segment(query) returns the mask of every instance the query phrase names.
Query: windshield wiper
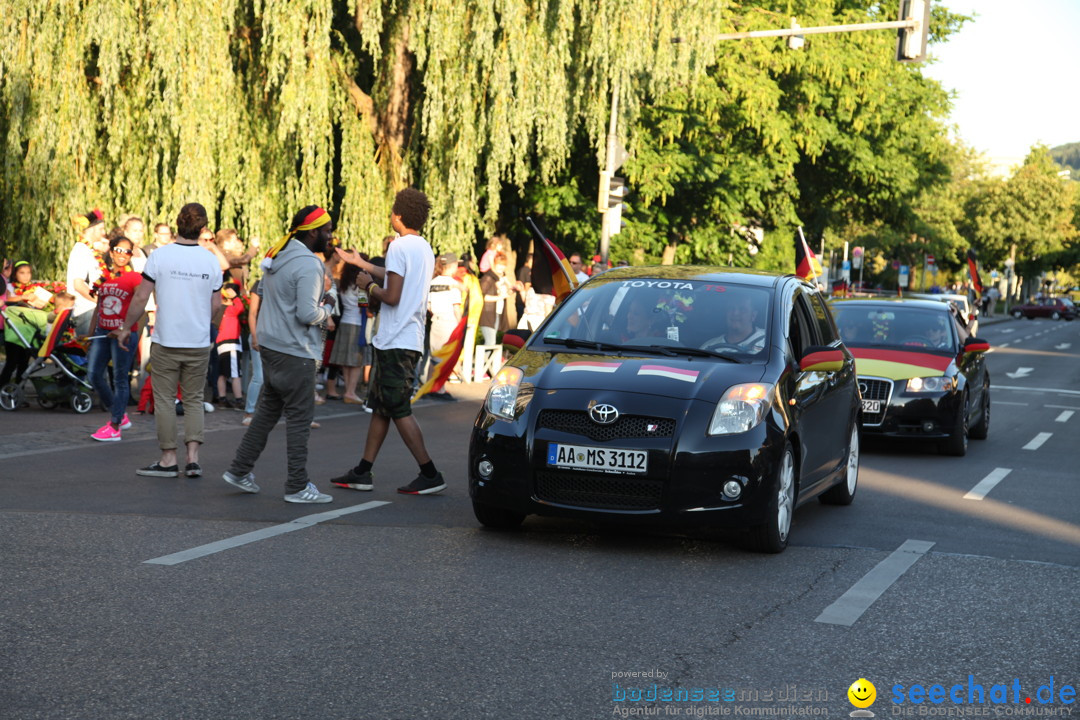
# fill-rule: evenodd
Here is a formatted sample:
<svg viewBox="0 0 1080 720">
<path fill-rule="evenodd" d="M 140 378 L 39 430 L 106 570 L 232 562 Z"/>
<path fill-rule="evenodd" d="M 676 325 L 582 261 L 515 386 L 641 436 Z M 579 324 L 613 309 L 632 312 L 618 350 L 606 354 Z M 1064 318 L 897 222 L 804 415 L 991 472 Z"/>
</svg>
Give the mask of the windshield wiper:
<svg viewBox="0 0 1080 720">
<path fill-rule="evenodd" d="M 715 351 L 692 347 L 654 345 L 645 346 L 623 346 L 624 349 L 629 350 L 651 352 L 655 352 L 669 356 L 685 355 L 689 356 L 708 357 L 716 357 L 733 363 L 742 364 L 746 362 L 735 357 Z"/>
<path fill-rule="evenodd" d="M 586 348 L 599 351 L 606 350 L 623 350 L 624 346 L 617 344 L 598 341 L 590 341 L 571 338 L 543 338 L 542 342 L 546 344 L 562 345 L 571 348 Z"/>
</svg>

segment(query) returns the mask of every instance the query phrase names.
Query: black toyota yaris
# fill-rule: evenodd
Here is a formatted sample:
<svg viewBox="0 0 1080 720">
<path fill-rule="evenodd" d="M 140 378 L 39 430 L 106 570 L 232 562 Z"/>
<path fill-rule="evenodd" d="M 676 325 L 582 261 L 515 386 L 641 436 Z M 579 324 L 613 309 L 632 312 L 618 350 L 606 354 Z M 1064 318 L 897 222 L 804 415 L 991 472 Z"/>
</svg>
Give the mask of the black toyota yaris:
<svg viewBox="0 0 1080 720">
<path fill-rule="evenodd" d="M 853 358 L 841 342 L 825 301 L 813 286 L 796 277 L 722 268 L 668 266 L 612 270 L 589 281 L 560 305 L 494 379 L 471 435 L 468 474 L 475 515 L 483 525 L 500 528 L 517 527 L 528 514 L 613 519 L 630 523 L 750 527 L 753 543 L 764 552 L 779 552 L 786 548 L 794 507 L 815 497 L 832 504 L 849 505 L 856 491 L 859 457 L 857 416 L 860 408 Z"/>
</svg>

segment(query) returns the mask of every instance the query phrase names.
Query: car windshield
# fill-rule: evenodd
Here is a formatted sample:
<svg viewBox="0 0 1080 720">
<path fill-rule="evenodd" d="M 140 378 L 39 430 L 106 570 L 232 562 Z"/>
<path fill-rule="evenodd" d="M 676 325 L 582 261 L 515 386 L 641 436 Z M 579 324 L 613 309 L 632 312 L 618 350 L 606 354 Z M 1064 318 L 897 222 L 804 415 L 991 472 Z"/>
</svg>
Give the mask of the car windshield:
<svg viewBox="0 0 1080 720">
<path fill-rule="evenodd" d="M 853 302 L 834 304 L 832 308 L 842 339 L 846 345 L 858 347 L 873 347 L 880 346 L 901 349 L 915 349 L 954 354 L 957 350 L 958 339 L 947 310 L 940 311 L 904 306 L 898 303 L 886 306 L 878 305 L 869 305 Z"/>
<path fill-rule="evenodd" d="M 554 351 L 567 347 L 591 349 L 601 352 L 635 351 L 660 354 L 713 355 L 741 362 L 763 356 L 768 346 L 768 326 L 771 292 L 762 288 L 711 281 L 655 278 L 601 277 L 592 280 L 560 306 L 531 345 Z"/>
</svg>

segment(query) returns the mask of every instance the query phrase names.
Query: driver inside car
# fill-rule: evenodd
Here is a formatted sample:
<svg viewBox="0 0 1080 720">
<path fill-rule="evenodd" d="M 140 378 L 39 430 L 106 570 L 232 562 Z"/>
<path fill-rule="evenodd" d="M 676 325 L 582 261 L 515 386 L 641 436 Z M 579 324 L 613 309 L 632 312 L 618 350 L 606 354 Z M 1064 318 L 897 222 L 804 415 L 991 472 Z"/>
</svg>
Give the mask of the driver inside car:
<svg viewBox="0 0 1080 720">
<path fill-rule="evenodd" d="M 724 345 L 735 346 L 744 351 L 754 353 L 761 351 L 765 347 L 766 339 L 765 329 L 756 324 L 757 318 L 757 313 L 750 298 L 746 296 L 735 296 L 729 299 L 725 306 L 726 333 L 708 340 L 703 344 L 702 348 L 708 350 L 718 349 Z"/>
</svg>

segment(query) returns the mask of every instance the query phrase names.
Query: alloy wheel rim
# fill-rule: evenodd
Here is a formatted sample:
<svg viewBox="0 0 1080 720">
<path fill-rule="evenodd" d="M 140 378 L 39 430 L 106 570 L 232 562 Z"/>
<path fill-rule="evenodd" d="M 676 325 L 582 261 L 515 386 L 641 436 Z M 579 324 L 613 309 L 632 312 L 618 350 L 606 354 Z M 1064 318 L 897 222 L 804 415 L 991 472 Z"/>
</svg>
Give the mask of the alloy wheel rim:
<svg viewBox="0 0 1080 720">
<path fill-rule="evenodd" d="M 793 505 L 794 468 L 791 452 L 787 451 L 784 456 L 779 479 L 777 518 L 777 525 L 781 541 L 786 540 L 790 527 Z"/>
<path fill-rule="evenodd" d="M 856 488 L 859 462 L 859 442 L 857 430 L 853 428 L 849 450 L 847 473 L 847 489 L 849 494 L 853 494 Z"/>
</svg>

